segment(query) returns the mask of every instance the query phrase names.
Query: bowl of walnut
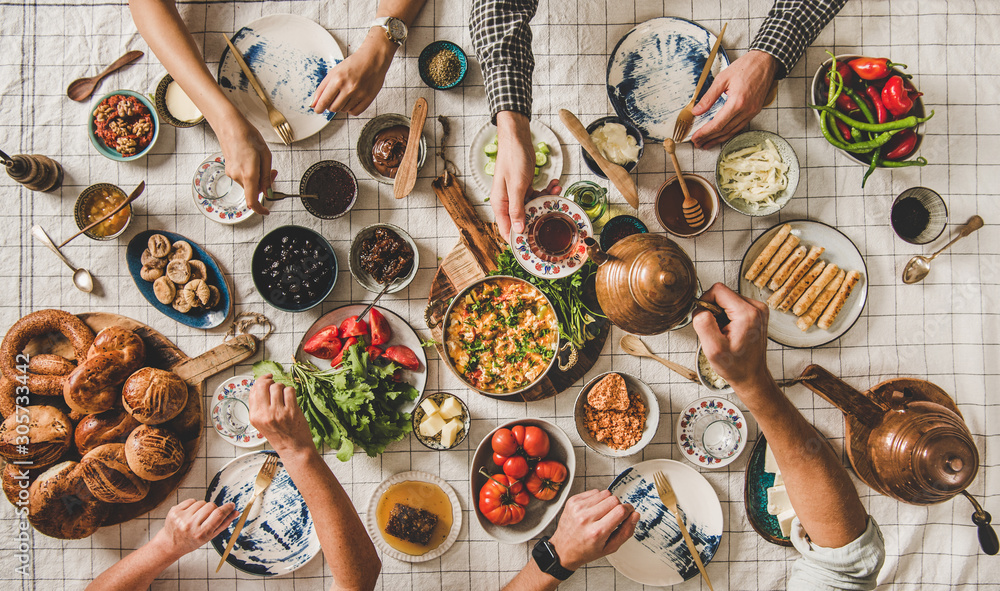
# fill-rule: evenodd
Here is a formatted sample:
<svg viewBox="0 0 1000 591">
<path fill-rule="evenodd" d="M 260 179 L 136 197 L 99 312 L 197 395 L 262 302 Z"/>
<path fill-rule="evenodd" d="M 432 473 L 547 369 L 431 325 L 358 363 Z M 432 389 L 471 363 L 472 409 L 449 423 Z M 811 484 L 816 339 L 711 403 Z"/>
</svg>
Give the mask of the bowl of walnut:
<svg viewBox="0 0 1000 591">
<path fill-rule="evenodd" d="M 141 94 L 130 90 L 117 90 L 104 96 L 88 114 L 89 135 L 91 142 L 99 153 L 110 159 L 121 162 L 136 160 L 146 155 L 151 149 L 158 138 L 160 123 L 155 108 L 150 100 Z"/>
</svg>

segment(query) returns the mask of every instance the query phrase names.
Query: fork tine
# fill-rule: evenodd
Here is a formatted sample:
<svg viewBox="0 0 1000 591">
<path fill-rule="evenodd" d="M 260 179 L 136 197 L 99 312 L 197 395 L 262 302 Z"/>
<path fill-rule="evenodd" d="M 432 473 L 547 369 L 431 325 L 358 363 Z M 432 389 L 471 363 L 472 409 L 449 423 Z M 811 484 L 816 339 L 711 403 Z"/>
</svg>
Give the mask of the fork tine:
<svg viewBox="0 0 1000 591">
<path fill-rule="evenodd" d="M 676 143 L 680 143 L 684 141 L 691 127 L 691 122 L 686 119 L 688 118 L 683 116 L 687 114 L 686 111 L 678 116 L 674 131 L 673 138 L 672 138 Z"/>
<path fill-rule="evenodd" d="M 293 136 L 291 127 L 289 123 L 285 120 L 282 124 L 286 134 L 287 142 L 290 146 L 293 140 Z"/>
</svg>

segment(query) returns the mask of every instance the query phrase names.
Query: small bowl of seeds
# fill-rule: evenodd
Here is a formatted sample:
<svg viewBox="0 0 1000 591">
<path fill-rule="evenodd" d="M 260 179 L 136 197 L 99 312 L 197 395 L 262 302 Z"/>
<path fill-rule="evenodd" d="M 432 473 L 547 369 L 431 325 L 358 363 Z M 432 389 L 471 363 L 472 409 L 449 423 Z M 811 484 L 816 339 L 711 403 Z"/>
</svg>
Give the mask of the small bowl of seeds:
<svg viewBox="0 0 1000 591">
<path fill-rule="evenodd" d="M 462 82 L 468 70 L 468 60 L 464 51 L 455 43 L 444 40 L 438 40 L 431 43 L 424 48 L 419 56 L 418 65 L 419 74 L 426 85 L 434 89 L 443 90 L 453 88 Z"/>
</svg>

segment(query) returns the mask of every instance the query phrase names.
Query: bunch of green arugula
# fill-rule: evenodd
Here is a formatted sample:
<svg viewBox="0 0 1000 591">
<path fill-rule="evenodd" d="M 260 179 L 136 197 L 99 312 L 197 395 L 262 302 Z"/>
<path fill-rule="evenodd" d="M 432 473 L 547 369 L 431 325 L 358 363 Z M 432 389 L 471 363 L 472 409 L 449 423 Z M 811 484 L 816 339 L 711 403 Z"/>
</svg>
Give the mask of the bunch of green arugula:
<svg viewBox="0 0 1000 591">
<path fill-rule="evenodd" d="M 552 303 L 559 321 L 560 337 L 580 349 L 597 335 L 597 330 L 590 332 L 591 325 L 597 322 L 597 318 L 605 318 L 605 316 L 590 309 L 582 299 L 583 289 L 586 281 L 597 272 L 597 265 L 588 259 L 576 273 L 562 278 L 551 280 L 537 277 L 524 270 L 517 261 L 510 247 L 498 255 L 497 268 L 491 275 L 508 275 L 523 279 L 535 286 L 547 296 Z"/>
<path fill-rule="evenodd" d="M 399 366 L 393 362 L 383 366 L 371 363 L 368 354 L 359 343 L 349 348 L 340 367 L 322 370 L 310 363 L 294 361 L 290 373 L 276 361 L 259 361 L 253 367 L 255 378 L 271 373 L 275 382 L 296 388 L 298 402 L 310 427 L 314 443 L 319 450 L 323 444 L 334 450 L 339 461 L 348 461 L 353 454 L 355 445 L 360 446 L 371 458 L 381 454 L 390 443 L 400 440 L 412 430 L 411 414 L 400 409 L 420 395 L 414 387 L 393 377 Z"/>
</svg>

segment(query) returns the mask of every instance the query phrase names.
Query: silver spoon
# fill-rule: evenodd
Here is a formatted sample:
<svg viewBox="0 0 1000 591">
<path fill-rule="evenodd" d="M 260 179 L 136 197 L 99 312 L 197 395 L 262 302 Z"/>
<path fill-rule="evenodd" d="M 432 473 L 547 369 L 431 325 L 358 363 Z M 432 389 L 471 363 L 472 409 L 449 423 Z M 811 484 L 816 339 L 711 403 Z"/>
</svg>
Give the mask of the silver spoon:
<svg viewBox="0 0 1000 591">
<path fill-rule="evenodd" d="M 69 260 L 65 257 L 46 233 L 42 227 L 34 225 L 31 230 L 33 236 L 56 254 L 73 272 L 73 284 L 80 290 L 86 293 L 92 292 L 94 288 L 94 280 L 89 271 L 83 268 L 75 268 Z"/>
<path fill-rule="evenodd" d="M 929 257 L 918 255 L 911 258 L 903 270 L 902 279 L 905 284 L 914 284 L 924 279 L 928 274 L 930 270 L 930 262 L 948 248 L 954 244 L 959 240 L 971 234 L 975 231 L 983 227 L 985 221 L 978 215 L 974 215 L 962 229 L 959 235 Z"/>
<path fill-rule="evenodd" d="M 654 354 L 642 340 L 633 335 L 626 335 L 621 338 L 620 343 L 621 348 L 628 354 L 639 357 L 646 357 L 657 361 L 676 373 L 689 380 L 696 383 L 700 383 L 696 372 L 688 368 L 662 358 Z"/>
</svg>

